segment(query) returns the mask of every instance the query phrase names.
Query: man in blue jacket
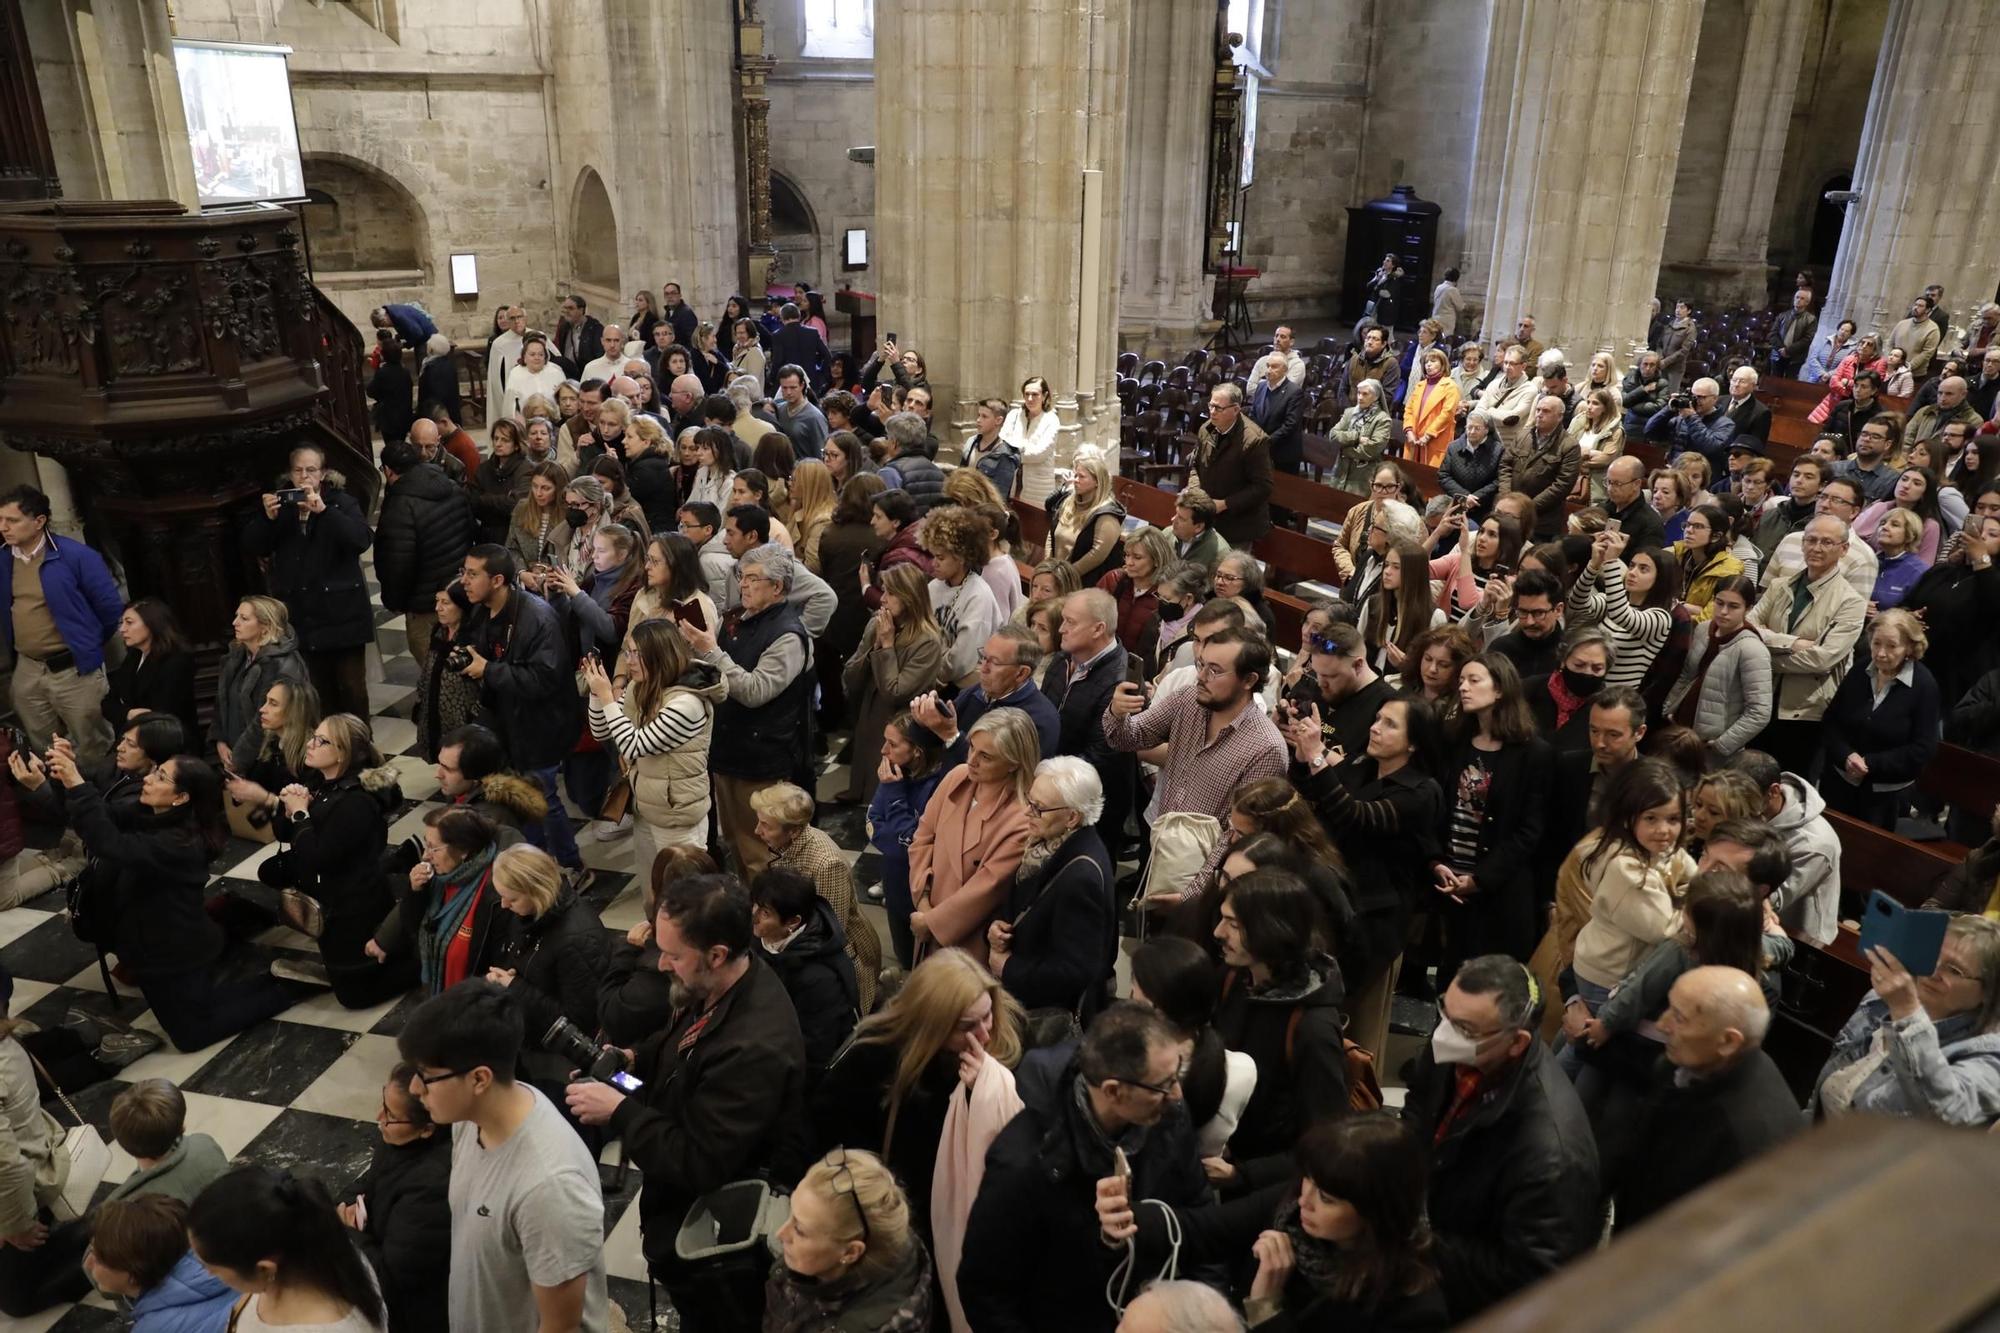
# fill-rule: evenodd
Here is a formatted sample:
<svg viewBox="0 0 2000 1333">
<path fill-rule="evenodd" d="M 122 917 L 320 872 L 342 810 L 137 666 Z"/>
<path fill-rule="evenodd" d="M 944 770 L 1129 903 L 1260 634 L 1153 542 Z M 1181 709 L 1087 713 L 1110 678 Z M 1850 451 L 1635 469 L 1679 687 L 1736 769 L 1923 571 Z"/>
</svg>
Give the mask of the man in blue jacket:
<svg viewBox="0 0 2000 1333">
<path fill-rule="evenodd" d="M 1033 674 L 1042 657 L 1040 646 L 1030 630 L 1010 624 L 1001 626 L 986 640 L 977 663 L 978 682 L 960 691 L 954 701 L 941 701 L 935 691 L 916 696 L 910 707 L 914 720 L 934 733 L 947 746 L 939 772 L 948 772 L 966 760 L 969 728 L 987 712 L 1000 707 L 1020 708 L 1035 725 L 1044 758 L 1060 753 L 1061 719 L 1056 707 L 1033 681 Z"/>
<path fill-rule="evenodd" d="M 1647 422 L 1645 433 L 1648 439 L 1666 444 L 1669 464 L 1683 452 L 1693 451 L 1702 454 L 1710 463 L 1713 477 L 1726 473 L 1728 447 L 1737 434 L 1737 424 L 1719 404 L 1720 387 L 1714 379 L 1703 377 L 1693 383 L 1686 398 L 1676 401 L 1672 399 Z"/>
<path fill-rule="evenodd" d="M 421 352 L 429 338 L 439 331 L 431 317 L 419 305 L 404 303 L 393 303 L 373 309 L 370 315 L 371 325 L 376 328 L 393 328 L 404 346 L 416 348 Z"/>
<path fill-rule="evenodd" d="M 124 603 L 101 555 L 81 542 L 60 538 L 48 530 L 51 508 L 47 495 L 25 484 L 0 497 L 0 534 L 10 554 L 0 580 L 9 607 L 6 634 L 15 656 L 11 699 L 36 752 L 47 748 L 58 726 L 73 742 L 79 761 L 88 762 L 108 753 L 113 737 L 100 708 L 108 687 L 104 670 L 104 645 L 118 626 Z"/>
</svg>

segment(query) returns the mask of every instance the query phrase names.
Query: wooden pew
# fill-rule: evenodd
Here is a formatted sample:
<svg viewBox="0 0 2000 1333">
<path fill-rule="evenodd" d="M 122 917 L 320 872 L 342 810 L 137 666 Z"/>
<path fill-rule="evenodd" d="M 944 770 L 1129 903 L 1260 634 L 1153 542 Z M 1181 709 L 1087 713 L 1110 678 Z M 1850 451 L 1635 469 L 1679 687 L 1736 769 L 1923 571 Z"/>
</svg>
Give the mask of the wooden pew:
<svg viewBox="0 0 2000 1333">
<path fill-rule="evenodd" d="M 1175 507 L 1173 494 L 1130 478 L 1119 476 L 1114 479 L 1114 495 L 1126 508 L 1128 513 L 1154 526 L 1164 528 L 1172 522 Z"/>
<path fill-rule="evenodd" d="M 1286 473 L 1274 473 L 1272 505 L 1304 516 L 1340 523 L 1355 505 L 1363 502 L 1367 497 L 1349 493 L 1304 477 Z"/>
<path fill-rule="evenodd" d="M 1941 745 L 1932 760 L 1919 775 L 1917 782 L 1919 789 L 1948 803 L 1983 826 L 2000 802 L 2000 760 L 1947 742 Z M 1948 842 L 1937 845 L 1948 851 L 1962 851 L 1958 844 Z"/>
<path fill-rule="evenodd" d="M 1335 562 L 1331 544 L 1311 536 L 1283 528 L 1274 528 L 1253 545 L 1253 553 L 1269 567 L 1268 581 L 1284 583 L 1311 580 L 1337 586 L 1343 581 Z"/>
</svg>

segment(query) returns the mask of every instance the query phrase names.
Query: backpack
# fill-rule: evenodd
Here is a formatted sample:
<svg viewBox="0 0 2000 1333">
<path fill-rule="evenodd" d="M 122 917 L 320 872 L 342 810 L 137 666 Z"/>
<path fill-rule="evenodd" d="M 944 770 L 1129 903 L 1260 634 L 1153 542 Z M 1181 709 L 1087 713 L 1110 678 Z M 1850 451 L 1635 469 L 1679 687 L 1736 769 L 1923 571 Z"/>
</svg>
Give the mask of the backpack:
<svg viewBox="0 0 2000 1333">
<path fill-rule="evenodd" d="M 1342 1036 L 1342 1047 L 1344 1074 L 1348 1086 L 1350 1109 L 1357 1112 L 1380 1110 L 1385 1103 L 1376 1070 L 1375 1056 L 1352 1039 Z M 1284 1040 L 1284 1053 L 1288 1069 L 1295 1068 L 1297 1035 L 1303 1019 L 1303 1007 L 1294 1006 L 1288 1019 Z M 1237 973 L 1233 969 L 1225 974 L 1221 994 L 1226 997 L 1232 987 Z"/>
</svg>

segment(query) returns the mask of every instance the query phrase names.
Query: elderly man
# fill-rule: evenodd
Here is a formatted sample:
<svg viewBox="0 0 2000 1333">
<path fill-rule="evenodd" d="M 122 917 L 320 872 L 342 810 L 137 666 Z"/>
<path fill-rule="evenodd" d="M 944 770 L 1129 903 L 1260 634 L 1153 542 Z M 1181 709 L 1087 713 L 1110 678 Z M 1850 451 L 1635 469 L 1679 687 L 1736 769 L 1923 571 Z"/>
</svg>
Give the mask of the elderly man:
<svg viewBox="0 0 2000 1333">
<path fill-rule="evenodd" d="M 1058 630 L 1059 649 L 1044 677 L 1043 688 L 1061 723 L 1057 752 L 1087 759 L 1104 777 L 1106 806 L 1096 828 L 1108 847 L 1117 851 L 1137 778 L 1135 762 L 1112 746 L 1102 725 L 1114 688 L 1125 677 L 1127 654 L 1114 635 L 1119 613 L 1115 599 L 1102 589 L 1092 588 L 1065 597 Z"/>
<path fill-rule="evenodd" d="M 1929 297 L 1920 295 L 1912 303 L 1908 316 L 1895 325 L 1891 332 L 1888 346 L 1902 349 L 1912 374 L 1919 379 L 1926 377 L 1941 340 L 1941 331 L 1933 316 L 1935 305 Z"/>
<path fill-rule="evenodd" d="M 1004 625 L 988 637 L 978 658 L 977 682 L 961 690 L 953 701 L 941 701 L 934 690 L 918 696 L 910 703 L 913 718 L 940 738 L 947 748 L 939 772 L 945 772 L 965 761 L 967 750 L 966 734 L 977 720 L 991 710 L 1004 707 L 1020 709 L 1034 723 L 1043 757 L 1060 754 L 1062 722 L 1055 706 L 1036 684 L 1032 676 L 1042 657 L 1039 640 L 1022 626 Z"/>
<path fill-rule="evenodd" d="M 1905 446 L 1932 440 L 1945 424 L 1962 423 L 1975 432 L 1983 422 L 1979 412 L 1968 400 L 1970 386 L 1964 378 L 1954 375 L 1943 378 L 1938 384 L 1935 402 L 1919 409 L 1909 417 L 1903 440 Z"/>
<path fill-rule="evenodd" d="M 1848 477 L 1835 477 L 1823 483 L 1814 482 L 1806 500 L 1801 500 L 1796 493 L 1802 476 L 1799 466 L 1794 464 L 1795 496 L 1788 504 L 1804 504 L 1809 514 L 1795 521 L 1790 530 L 1777 541 L 1764 568 L 1762 582 L 1767 589 L 1776 579 L 1795 573 L 1804 567 L 1803 531 L 1810 518 L 1824 513 L 1851 525 L 1867 503 L 1859 483 Z M 1866 599 L 1872 598 L 1880 566 L 1875 552 L 1863 541 L 1852 541 L 1839 562 L 1839 571 L 1848 584 Z M 1799 464 L 1815 463 L 1823 473 L 1824 465 L 1809 455 L 1798 460 Z"/>
<path fill-rule="evenodd" d="M 1560 535 L 1564 526 L 1563 505 L 1581 470 L 1581 449 L 1575 439 L 1566 436 L 1563 400 L 1546 394 L 1535 402 L 1532 427 L 1523 437 L 1505 444 L 1501 455 L 1498 484 L 1500 492 L 1519 491 L 1532 497 L 1535 508 L 1534 534 L 1537 540 L 1548 540 Z"/>
<path fill-rule="evenodd" d="M 1282 325 L 1275 328 L 1273 353 L 1285 358 L 1287 365 L 1287 378 L 1293 385 L 1302 386 L 1307 368 L 1305 358 L 1295 349 L 1293 328 Z"/>
<path fill-rule="evenodd" d="M 1528 432 L 1536 398 L 1536 382 L 1526 374 L 1527 360 L 1518 344 L 1507 348 L 1502 357 L 1500 374 L 1491 379 L 1480 395 L 1476 406 L 1494 416 L 1503 449 L 1521 440 Z"/>
<path fill-rule="evenodd" d="M 462 487 L 466 484 L 468 472 L 461 459 L 444 449 L 442 433 L 437 424 L 428 414 L 413 421 L 406 440 L 417 449 L 421 462 L 432 465 L 453 484 Z M 387 444 L 382 451 L 385 460 L 387 455 Z"/>
<path fill-rule="evenodd" d="M 1975 383 L 1970 386 L 1967 400 L 1983 418 L 1991 419 L 2000 408 L 2000 344 L 1987 348 L 1981 357 L 1980 370 Z"/>
<path fill-rule="evenodd" d="M 734 562 L 771 540 L 771 517 L 768 511 L 756 504 L 732 506 L 724 517 L 722 544 L 732 562 L 732 569 L 726 581 L 726 600 L 718 600 L 717 606 L 725 610 L 735 610 L 740 603 L 741 584 Z M 786 599 L 809 633 L 816 639 L 824 632 L 837 608 L 838 600 L 831 587 L 796 560 L 791 566 L 791 583 Z"/>
<path fill-rule="evenodd" d="M 1645 431 L 1647 439 L 1666 444 L 1669 462 L 1685 451 L 1697 452 L 1709 461 L 1712 475 L 1720 475 L 1726 470 L 1728 446 L 1737 433 L 1735 423 L 1719 404 L 1720 387 L 1713 378 L 1703 377 L 1694 381 L 1686 395 L 1676 395 L 1648 420 Z"/>
<path fill-rule="evenodd" d="M 1657 1021 L 1665 1039 L 1665 1060 L 1629 1134 L 1629 1141 L 1615 1150 L 1605 1143 L 1606 1183 L 1616 1202 L 1616 1221 L 1620 1230 L 1643 1223 L 1650 1216 L 1784 1141 L 1804 1127 L 1804 1118 L 1778 1067 L 1761 1048 L 1771 1017 L 1763 991 L 1749 974 L 1728 966 L 1701 966 L 1683 973 L 1670 990 L 1667 1008 Z M 1753 893 L 1746 880 L 1739 885 L 1745 899 Z"/>
<path fill-rule="evenodd" d="M 1199 429 L 1191 484 L 1200 486 L 1212 499 L 1217 515 L 1214 526 L 1231 546 L 1246 548 L 1271 529 L 1272 455 L 1263 429 L 1244 415 L 1242 388 L 1225 380 L 1210 391 L 1208 418 Z"/>
<path fill-rule="evenodd" d="M 1772 369 L 1779 374 L 1795 378 L 1810 354 L 1818 320 L 1811 307 L 1812 295 L 1811 289 L 1801 288 L 1794 292 L 1791 308 L 1776 321 L 1770 355 Z"/>
<path fill-rule="evenodd" d="M 779 545 L 765 544 L 749 551 L 738 561 L 742 616 L 718 638 L 712 630 L 685 625 L 681 628 L 696 656 L 719 670 L 728 696 L 716 710 L 710 760 L 721 839 L 733 851 L 745 879 L 763 870 L 772 860 L 768 846 L 756 836 L 757 817 L 750 800 L 760 790 L 790 779 L 800 750 L 810 753 L 814 679 L 812 635 L 786 599 L 793 582 L 794 561 Z"/>
<path fill-rule="evenodd" d="M 504 392 L 506 374 L 520 359 L 524 336 L 528 327 L 524 308 L 518 305 L 509 305 L 504 314 L 505 327 L 489 342 L 487 349 L 487 369 L 486 412 L 489 425 L 500 413 Z"/>
<path fill-rule="evenodd" d="M 1204 1283 L 1190 1280 L 1155 1281 L 1127 1306 L 1115 1333 L 1243 1333 L 1244 1323 L 1219 1290 Z"/>
<path fill-rule="evenodd" d="M 1849 523 L 1824 511 L 1809 522 L 1800 536 L 1804 569 L 1774 578 L 1748 620 L 1770 650 L 1778 688 L 1775 719 L 1765 733 L 1762 744 L 1791 770 L 1812 779 L 1818 764 L 1821 720 L 1853 658 L 1867 611 L 1867 599 L 1841 576 L 1840 561 L 1850 545 Z"/>
<path fill-rule="evenodd" d="M 1250 419 L 1265 433 L 1274 469 L 1297 475 L 1302 471 L 1303 389 L 1289 381 L 1287 364 L 1281 354 L 1273 351 L 1260 364 L 1262 374 L 1250 391 L 1248 411 Z"/>
<path fill-rule="evenodd" d="M 622 326 L 615 324 L 604 325 L 601 335 L 601 354 L 585 364 L 582 371 L 582 378 L 600 380 L 608 383 L 623 373 L 625 360 L 624 351 L 625 334 Z"/>
<path fill-rule="evenodd" d="M 1352 403 L 1357 385 L 1364 380 L 1374 380 L 1381 385 L 1383 402 L 1393 401 L 1401 379 L 1400 365 L 1396 356 L 1388 350 L 1388 333 L 1379 325 L 1372 325 L 1362 336 L 1360 349 L 1351 357 L 1344 374 L 1342 389 L 1345 400 Z"/>
<path fill-rule="evenodd" d="M 1758 372 L 1749 366 L 1740 366 L 1732 373 L 1729 381 L 1730 395 L 1723 407 L 1724 414 L 1733 424 L 1732 439 L 1748 435 L 1760 441 L 1767 441 L 1772 420 L 1771 410 L 1754 396 L 1759 383 Z"/>
<path fill-rule="evenodd" d="M 925 455 L 923 448 L 927 433 L 922 419 L 913 413 L 898 412 L 890 415 L 884 423 L 886 451 L 880 472 L 885 488 L 906 490 L 916 503 L 918 516 L 924 515 L 943 501 L 944 472 Z"/>
<path fill-rule="evenodd" d="M 1667 544 L 1662 521 L 1645 496 L 1646 467 L 1643 461 L 1634 455 L 1621 454 L 1606 467 L 1604 507 L 1609 518 L 1618 522 L 1628 539 L 1628 550 L 1664 548 Z"/>
<path fill-rule="evenodd" d="M 795 459 L 821 458 L 825 440 L 829 432 L 825 416 L 806 396 L 807 372 L 797 364 L 786 364 L 779 368 L 777 375 L 778 400 L 775 410 L 777 427 L 792 443 Z"/>
<path fill-rule="evenodd" d="M 700 378 L 691 373 L 676 376 L 670 383 L 667 401 L 667 409 L 669 414 L 668 433 L 671 438 L 678 438 L 681 431 L 702 426 L 706 422 L 703 411 L 704 391 Z M 823 441 L 824 417 L 820 421 Z"/>
</svg>

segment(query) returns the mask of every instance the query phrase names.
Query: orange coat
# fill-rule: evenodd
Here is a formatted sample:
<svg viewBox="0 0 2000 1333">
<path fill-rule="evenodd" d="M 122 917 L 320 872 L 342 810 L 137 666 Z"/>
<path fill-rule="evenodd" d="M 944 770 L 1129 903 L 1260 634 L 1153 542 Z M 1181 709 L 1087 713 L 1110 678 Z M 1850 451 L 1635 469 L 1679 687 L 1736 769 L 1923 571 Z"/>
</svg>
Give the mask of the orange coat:
<svg viewBox="0 0 2000 1333">
<path fill-rule="evenodd" d="M 1410 439 L 1427 434 L 1434 437 L 1428 445 L 1407 455 L 1414 461 L 1433 467 L 1438 464 L 1456 433 L 1456 414 L 1461 400 L 1458 387 L 1447 374 L 1433 386 L 1420 378 L 1407 385 L 1403 422 L 1406 437 Z"/>
<path fill-rule="evenodd" d="M 1005 901 L 1025 849 L 1030 821 L 1025 805 L 1009 789 L 1005 800 L 973 806 L 973 785 L 968 768 L 961 764 L 942 780 L 922 814 L 909 848 L 910 884 L 917 911 L 924 913 L 934 947 L 961 947 L 984 963 L 988 954 L 986 928 Z"/>
</svg>

